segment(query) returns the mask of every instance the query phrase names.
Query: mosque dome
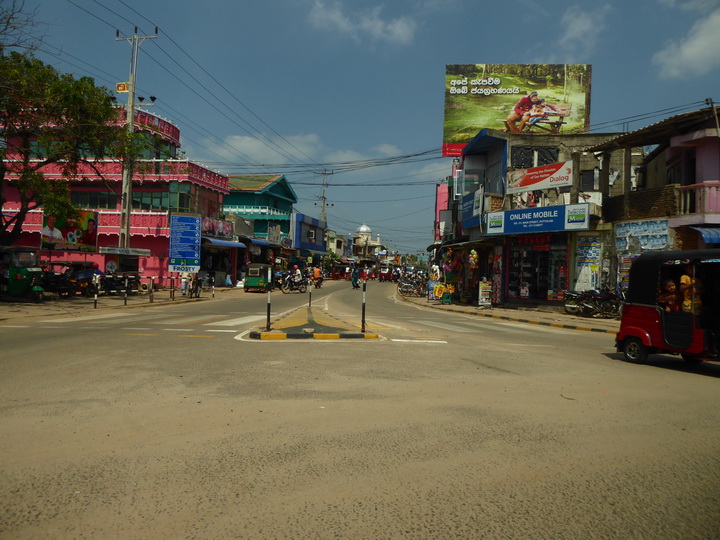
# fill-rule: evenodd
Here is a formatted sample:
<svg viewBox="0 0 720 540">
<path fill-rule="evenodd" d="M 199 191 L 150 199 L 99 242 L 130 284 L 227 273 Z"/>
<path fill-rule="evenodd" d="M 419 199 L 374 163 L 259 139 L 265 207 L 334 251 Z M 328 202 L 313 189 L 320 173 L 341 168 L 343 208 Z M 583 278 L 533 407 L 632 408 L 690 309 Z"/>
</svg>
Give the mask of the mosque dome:
<svg viewBox="0 0 720 540">
<path fill-rule="evenodd" d="M 359 227 L 358 228 L 356 232 L 362 234 L 369 234 L 372 232 L 370 227 L 365 224 L 364 224 Z"/>
</svg>

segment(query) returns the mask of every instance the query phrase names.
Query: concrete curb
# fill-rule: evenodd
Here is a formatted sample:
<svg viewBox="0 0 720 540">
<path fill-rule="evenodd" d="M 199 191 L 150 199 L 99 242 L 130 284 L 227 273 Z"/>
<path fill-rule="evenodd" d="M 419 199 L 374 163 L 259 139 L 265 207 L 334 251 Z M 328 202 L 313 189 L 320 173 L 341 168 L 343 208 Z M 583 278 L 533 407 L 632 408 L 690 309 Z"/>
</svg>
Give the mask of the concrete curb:
<svg viewBox="0 0 720 540">
<path fill-rule="evenodd" d="M 495 319 L 557 328 L 608 334 L 616 334 L 619 330 L 619 321 L 614 322 L 608 319 L 598 320 L 599 326 L 594 327 L 583 324 L 574 324 L 558 322 L 546 319 L 560 317 L 564 316 L 564 313 L 553 313 L 536 311 L 532 311 L 534 318 L 528 316 L 524 313 L 521 315 L 508 314 L 507 311 L 515 311 L 504 308 L 482 308 L 490 310 L 502 310 L 503 314 L 485 311 L 479 312 L 477 307 L 463 307 L 428 303 L 427 301 L 419 301 L 415 298 L 398 295 L 404 301 L 420 307 L 462 314 Z"/>
<path fill-rule="evenodd" d="M 378 339 L 380 335 L 373 333 L 332 333 L 298 332 L 272 332 L 255 331 L 249 333 L 248 336 L 253 339 L 264 340 L 303 340 L 312 339 L 325 340 L 348 339 Z"/>
</svg>

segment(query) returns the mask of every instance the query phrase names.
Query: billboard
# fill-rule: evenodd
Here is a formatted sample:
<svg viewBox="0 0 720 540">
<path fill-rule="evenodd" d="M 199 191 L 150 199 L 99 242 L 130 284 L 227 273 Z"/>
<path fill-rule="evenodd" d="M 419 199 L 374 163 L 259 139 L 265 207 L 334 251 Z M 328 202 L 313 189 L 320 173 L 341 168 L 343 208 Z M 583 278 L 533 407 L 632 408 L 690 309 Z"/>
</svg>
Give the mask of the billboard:
<svg viewBox="0 0 720 540">
<path fill-rule="evenodd" d="M 41 249 L 46 250 L 69 251 L 95 252 L 97 248 L 98 216 L 96 212 L 80 210 L 75 217 L 61 219 L 51 214 L 43 214 L 43 228 L 41 234 Z"/>
<path fill-rule="evenodd" d="M 587 132 L 589 128 L 590 108 L 591 66 L 586 64 L 451 64 L 446 66 L 443 138 L 443 156 L 460 156 L 465 145 L 483 129 L 495 129 L 518 133 L 550 134 Z"/>
</svg>

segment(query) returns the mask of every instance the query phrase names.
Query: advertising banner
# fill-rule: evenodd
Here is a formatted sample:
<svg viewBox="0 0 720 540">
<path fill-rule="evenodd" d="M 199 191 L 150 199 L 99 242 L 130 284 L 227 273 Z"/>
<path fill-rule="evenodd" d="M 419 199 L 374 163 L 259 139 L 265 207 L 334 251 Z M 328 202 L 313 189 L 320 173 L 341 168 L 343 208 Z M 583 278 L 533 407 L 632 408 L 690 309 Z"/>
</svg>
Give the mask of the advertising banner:
<svg viewBox="0 0 720 540">
<path fill-rule="evenodd" d="M 509 172 L 507 178 L 507 193 L 517 193 L 561 187 L 572 186 L 572 179 L 573 171 L 572 162 L 561 162 L 522 170 L 518 170 Z"/>
<path fill-rule="evenodd" d="M 97 248 L 98 216 L 96 212 L 82 210 L 77 212 L 77 216 L 72 218 L 60 219 L 50 214 L 43 214 L 43 228 L 41 234 L 41 249 L 46 250 L 92 252 L 96 252 Z"/>
<path fill-rule="evenodd" d="M 566 231 L 587 230 L 589 226 L 589 203 L 584 203 L 576 204 L 513 210 L 487 213 L 487 234 L 521 234 Z"/>
<path fill-rule="evenodd" d="M 483 129 L 507 130 L 514 133 L 529 132 L 540 134 L 575 133 L 588 132 L 590 123 L 590 102 L 591 66 L 586 64 L 448 64 L 446 68 L 443 139 L 443 156 L 460 156 L 465 145 Z"/>
</svg>

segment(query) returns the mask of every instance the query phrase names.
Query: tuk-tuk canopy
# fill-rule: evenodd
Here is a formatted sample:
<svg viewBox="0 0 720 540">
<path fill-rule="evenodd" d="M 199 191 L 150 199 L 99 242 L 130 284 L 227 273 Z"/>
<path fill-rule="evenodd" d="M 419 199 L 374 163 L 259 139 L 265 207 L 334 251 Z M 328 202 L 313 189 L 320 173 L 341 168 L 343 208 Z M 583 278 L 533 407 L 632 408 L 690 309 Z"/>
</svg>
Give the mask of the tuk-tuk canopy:
<svg viewBox="0 0 720 540">
<path fill-rule="evenodd" d="M 629 275 L 629 284 L 626 296 L 627 303 L 648 304 L 655 304 L 657 300 L 661 270 L 674 262 L 680 266 L 687 264 L 696 264 L 703 261 L 720 261 L 720 249 L 705 249 L 701 250 L 675 251 L 650 251 L 642 253 L 632 264 Z"/>
</svg>

